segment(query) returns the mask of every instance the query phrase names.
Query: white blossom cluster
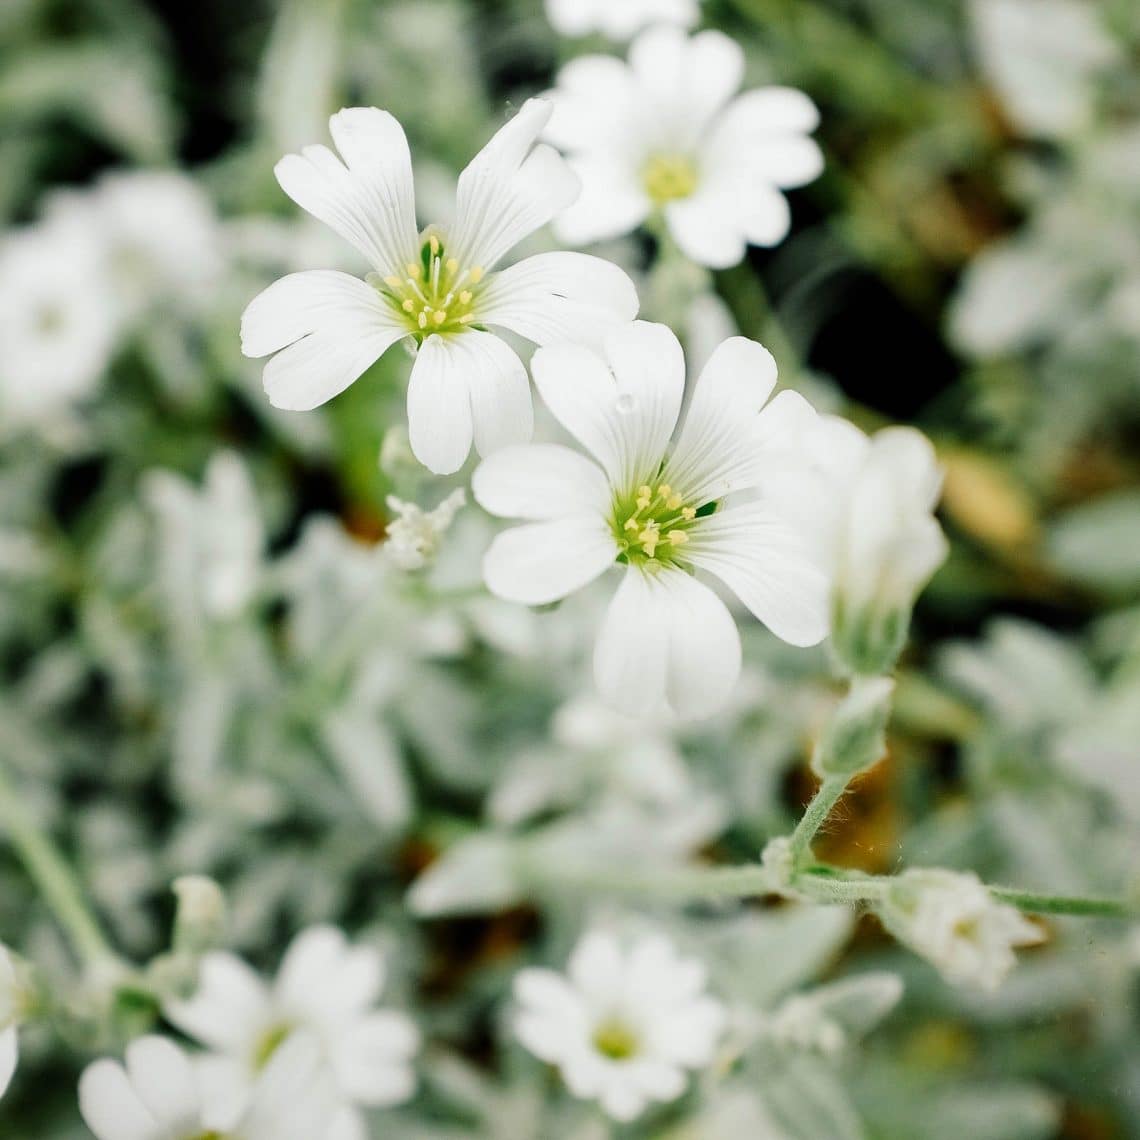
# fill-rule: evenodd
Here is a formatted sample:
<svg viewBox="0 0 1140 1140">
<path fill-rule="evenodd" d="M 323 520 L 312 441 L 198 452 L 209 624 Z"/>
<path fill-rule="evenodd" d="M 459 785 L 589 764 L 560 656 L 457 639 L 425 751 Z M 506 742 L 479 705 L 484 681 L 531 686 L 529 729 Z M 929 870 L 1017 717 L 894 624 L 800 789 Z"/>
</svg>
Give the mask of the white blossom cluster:
<svg viewBox="0 0 1140 1140">
<path fill-rule="evenodd" d="M 970 510 L 1001 495 L 962 493 L 961 449 L 853 409 L 788 351 L 776 307 L 731 283 L 798 229 L 797 193 L 827 174 L 817 103 L 725 30 L 702 0 L 544 0 L 519 34 L 559 36 L 549 88 L 503 111 L 458 95 L 487 48 L 444 0 L 345 16 L 284 2 L 262 61 L 258 141 L 196 179 L 169 169 L 125 169 L 47 196 L 31 220 L 0 235 L 0 460 L 0 646 L 12 691 L 0 693 L 0 830 L 36 888 L 0 869 L 1 916 L 27 912 L 29 935 L 0 942 L 0 1105 L 24 1112 L 52 1034 L 71 1049 L 66 1135 L 109 1140 L 249 1140 L 729 1138 L 839 1140 L 917 1134 L 1044 1138 L 1057 1131 L 1059 1104 L 1019 1077 L 992 1088 L 954 1073 L 944 1099 L 905 1091 L 929 1051 L 973 1048 L 940 1035 L 951 1002 L 1012 1038 L 1035 1008 L 1081 1009 L 1088 1037 L 1126 1057 L 1110 1078 L 1123 1087 L 1137 1075 L 1126 1014 L 1109 1014 L 1135 990 L 1136 931 L 1113 940 L 1095 979 L 1054 984 L 1084 947 L 1039 909 L 1097 906 L 1135 876 L 1137 679 L 1134 613 L 1092 631 L 1088 653 L 1021 620 L 912 662 L 907 649 L 917 598 L 951 555 L 939 503 L 970 534 Z M 985 378 L 1020 353 L 1067 361 L 1137 331 L 1136 127 L 1102 124 L 1122 46 L 1078 0 L 978 0 L 968 6 L 980 64 L 1010 132 L 1063 155 L 1044 182 L 1021 176 L 1026 223 L 972 260 L 951 304 L 950 336 Z M 1048 560 L 1108 565 L 1099 582 L 1129 598 L 1131 557 L 1081 517 L 1056 534 L 1003 547 L 1000 582 L 981 585 L 955 547 L 949 590 L 1015 588 L 1056 604 Z M 846 844 L 845 792 L 937 785 L 950 745 L 963 766 L 949 776 L 984 805 L 971 819 L 937 790 L 921 824 L 892 816 L 849 871 L 823 852 Z M 859 23 L 813 0 L 796 32 L 844 45 Z M 930 1020 L 893 1038 L 906 1064 L 861 1048 L 863 1036 L 907 1017 L 912 994 Z M 383 39 L 388 89 L 365 82 L 373 62 L 348 31 Z M 860 911 L 873 968 L 843 970 Z M 986 886 L 995 877 L 1056 885 L 1061 895 Z M 349 92 L 378 90 L 391 100 L 333 110 Z M 66 627 L 46 653 L 30 651 L 53 621 Z M 174 878 L 174 922 L 155 918 Z M 110 727 L 84 735 L 94 705 Z M 946 865 L 907 869 L 913 854 Z M 427 48 L 407 28 L 435 29 Z"/>
</svg>

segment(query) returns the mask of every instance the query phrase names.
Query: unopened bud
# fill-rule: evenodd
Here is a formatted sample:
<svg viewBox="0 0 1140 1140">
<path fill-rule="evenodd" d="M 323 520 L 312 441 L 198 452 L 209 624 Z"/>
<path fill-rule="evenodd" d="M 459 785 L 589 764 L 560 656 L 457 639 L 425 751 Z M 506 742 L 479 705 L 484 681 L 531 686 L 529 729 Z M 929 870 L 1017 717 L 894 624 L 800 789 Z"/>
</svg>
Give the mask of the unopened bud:
<svg viewBox="0 0 1140 1140">
<path fill-rule="evenodd" d="M 885 732 L 891 709 L 894 681 L 884 676 L 867 679 L 856 679 L 849 693 L 836 710 L 817 743 L 812 760 L 813 769 L 819 777 L 840 776 L 849 779 L 873 766 L 881 759 L 886 749 Z"/>
<path fill-rule="evenodd" d="M 224 933 L 226 906 L 222 890 L 213 879 L 198 875 L 187 875 L 174 880 L 172 889 L 178 901 L 174 925 L 173 948 L 176 953 L 201 954 L 214 947 L 221 941 Z"/>
</svg>

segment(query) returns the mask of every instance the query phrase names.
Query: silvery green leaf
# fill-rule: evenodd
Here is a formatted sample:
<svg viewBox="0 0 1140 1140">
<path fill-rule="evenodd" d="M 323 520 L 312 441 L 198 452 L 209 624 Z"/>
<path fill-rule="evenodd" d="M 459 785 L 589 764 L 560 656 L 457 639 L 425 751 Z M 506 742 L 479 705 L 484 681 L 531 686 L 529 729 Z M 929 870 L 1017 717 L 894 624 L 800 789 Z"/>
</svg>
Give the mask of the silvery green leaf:
<svg viewBox="0 0 1140 1140">
<path fill-rule="evenodd" d="M 1065 512 L 1054 521 L 1047 536 L 1046 553 L 1051 566 L 1080 585 L 1112 592 L 1128 593 L 1140 588 L 1140 491 L 1126 490 L 1109 494 Z"/>
<path fill-rule="evenodd" d="M 816 988 L 797 996 L 798 1000 L 810 1004 L 820 1016 L 836 1023 L 851 1036 L 860 1036 L 869 1032 L 891 1013 L 902 997 L 903 985 L 898 975 L 887 972 L 869 972 Z"/>
<path fill-rule="evenodd" d="M 773 1117 L 790 1140 L 864 1140 L 867 1134 L 846 1092 L 835 1075 L 824 1063 L 805 1055 L 787 1056 L 775 1067 L 766 1071 L 762 1092 Z"/>
<path fill-rule="evenodd" d="M 406 826 L 412 817 L 412 794 L 399 744 L 388 729 L 380 723 L 374 711 L 363 707 L 350 707 L 332 713 L 324 718 L 320 731 L 324 744 L 354 799 L 366 815 L 385 830 L 397 830 Z"/>
<path fill-rule="evenodd" d="M 834 958 L 851 933 L 854 918 L 846 908 L 797 904 L 776 910 L 759 913 L 747 913 L 720 923 L 709 935 L 707 949 L 726 992 L 761 1009 L 770 1008 L 779 998 L 810 980 Z"/>
</svg>

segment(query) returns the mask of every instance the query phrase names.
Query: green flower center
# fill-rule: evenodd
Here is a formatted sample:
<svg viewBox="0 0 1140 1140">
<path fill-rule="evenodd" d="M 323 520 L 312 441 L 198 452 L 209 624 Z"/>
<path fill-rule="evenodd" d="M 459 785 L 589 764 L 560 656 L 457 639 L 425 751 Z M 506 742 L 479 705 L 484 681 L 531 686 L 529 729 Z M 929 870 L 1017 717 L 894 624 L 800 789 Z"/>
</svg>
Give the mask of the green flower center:
<svg viewBox="0 0 1140 1140">
<path fill-rule="evenodd" d="M 421 340 L 429 334 L 461 331 L 475 323 L 473 308 L 485 271 L 480 267 L 463 268 L 457 259 L 448 255 L 442 240 L 436 233 L 426 235 L 421 247 L 419 261 L 407 263 L 404 276 L 394 273 L 383 278 L 371 274 L 369 281 L 398 313 L 410 332 Z"/>
<path fill-rule="evenodd" d="M 253 1068 L 258 1072 L 264 1069 L 278 1049 L 287 1039 L 293 1031 L 293 1026 L 283 1023 L 271 1027 L 262 1033 L 255 1045 L 253 1055 Z"/>
<path fill-rule="evenodd" d="M 642 169 L 643 185 L 651 200 L 659 207 L 670 202 L 690 197 L 697 188 L 699 180 L 698 168 L 693 160 L 685 155 L 664 153 L 653 155 Z"/>
<path fill-rule="evenodd" d="M 594 1031 L 592 1042 L 597 1051 L 607 1058 L 614 1060 L 628 1060 L 638 1053 L 640 1045 L 637 1035 L 628 1025 L 616 1018 L 609 1018 L 599 1024 Z"/>
<path fill-rule="evenodd" d="M 698 508 L 689 504 L 665 482 L 656 486 L 642 485 L 633 494 L 618 498 L 614 505 L 611 526 L 620 551 L 619 560 L 636 565 L 676 565 L 681 559 L 681 551 L 690 539 L 690 530 L 698 516 Z"/>
</svg>

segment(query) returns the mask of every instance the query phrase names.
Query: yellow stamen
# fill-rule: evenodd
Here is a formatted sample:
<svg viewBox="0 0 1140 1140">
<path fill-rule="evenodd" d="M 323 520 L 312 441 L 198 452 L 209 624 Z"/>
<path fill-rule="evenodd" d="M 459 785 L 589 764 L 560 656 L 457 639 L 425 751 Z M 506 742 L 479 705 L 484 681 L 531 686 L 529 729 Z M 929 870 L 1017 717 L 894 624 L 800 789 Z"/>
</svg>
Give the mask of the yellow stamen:
<svg viewBox="0 0 1140 1140">
<path fill-rule="evenodd" d="M 433 313 L 432 319 L 436 326 L 441 326 L 447 319 L 447 313 L 443 310 L 438 310 Z"/>
<path fill-rule="evenodd" d="M 428 322 L 428 318 L 426 312 L 421 311 L 418 317 L 418 324 L 420 329 L 426 329 Z"/>
<path fill-rule="evenodd" d="M 689 536 L 687 532 L 679 530 L 674 530 L 667 533 L 666 537 L 673 546 L 680 546 L 686 544 L 689 540 Z"/>
<path fill-rule="evenodd" d="M 459 263 L 457 259 L 452 257 L 447 260 L 446 265 L 447 272 L 451 275 L 455 275 L 459 268 Z"/>
<path fill-rule="evenodd" d="M 415 308 L 415 303 L 410 299 L 408 299 L 403 302 L 402 307 L 404 311 L 410 314 L 414 312 Z"/>
<path fill-rule="evenodd" d="M 438 256 L 441 246 L 438 238 L 436 235 L 432 235 L 429 240 L 430 247 L 432 256 Z"/>
<path fill-rule="evenodd" d="M 399 278 L 393 275 L 390 275 L 384 278 L 384 282 L 389 288 L 398 289 L 402 284 Z"/>
<path fill-rule="evenodd" d="M 485 274 L 485 270 L 481 267 L 476 266 L 470 270 L 469 277 L 470 281 L 474 284 L 478 284 L 483 278 Z"/>
<path fill-rule="evenodd" d="M 472 314 L 465 314 L 459 318 L 459 323 L 465 325 L 472 323 L 475 319 L 475 316 Z"/>
<path fill-rule="evenodd" d="M 421 270 L 421 266 L 413 262 L 410 262 L 406 264 L 406 269 L 410 277 L 414 279 L 419 277 Z"/>
<path fill-rule="evenodd" d="M 472 292 L 468 290 L 462 290 L 459 295 L 459 300 L 461 304 L 465 305 L 469 304 L 473 296 Z"/>
<path fill-rule="evenodd" d="M 682 517 L 687 521 L 691 521 L 695 518 L 697 513 L 696 508 L 690 507 L 685 507 L 682 511 Z"/>
<path fill-rule="evenodd" d="M 672 488 L 667 483 L 663 483 L 658 486 L 657 494 L 664 499 L 667 499 L 672 493 Z"/>
</svg>

